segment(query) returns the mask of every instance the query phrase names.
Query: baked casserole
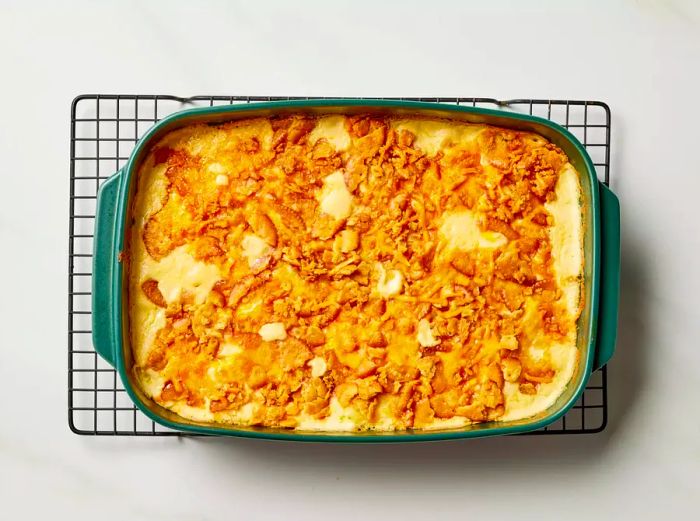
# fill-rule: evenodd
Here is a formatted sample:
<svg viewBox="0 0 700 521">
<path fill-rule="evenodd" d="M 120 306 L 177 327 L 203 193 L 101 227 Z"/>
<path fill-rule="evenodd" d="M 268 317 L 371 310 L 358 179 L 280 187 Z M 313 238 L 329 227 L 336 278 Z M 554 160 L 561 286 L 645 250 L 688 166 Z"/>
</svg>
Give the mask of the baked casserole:
<svg viewBox="0 0 700 521">
<path fill-rule="evenodd" d="M 242 119 L 224 124 L 192 125 L 168 133 L 153 147 L 139 168 L 128 251 L 130 337 L 136 382 L 147 397 L 184 418 L 197 421 L 324 431 L 443 429 L 481 422 L 517 420 L 545 411 L 562 394 L 578 365 L 577 320 L 582 308 L 583 238 L 579 175 L 561 150 L 538 134 L 443 119 L 329 115 Z"/>
</svg>

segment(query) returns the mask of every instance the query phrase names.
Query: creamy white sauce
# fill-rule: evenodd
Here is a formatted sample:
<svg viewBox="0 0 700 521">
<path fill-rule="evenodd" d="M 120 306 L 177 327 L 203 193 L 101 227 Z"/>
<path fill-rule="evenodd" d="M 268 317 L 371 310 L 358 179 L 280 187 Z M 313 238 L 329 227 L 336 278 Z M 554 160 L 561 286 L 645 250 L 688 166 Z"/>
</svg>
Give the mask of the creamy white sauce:
<svg viewBox="0 0 700 521">
<path fill-rule="evenodd" d="M 337 171 L 327 176 L 324 180 L 324 185 L 318 197 L 321 211 L 333 217 L 338 220 L 346 219 L 351 213 L 353 199 L 346 185 L 342 171 Z"/>
<path fill-rule="evenodd" d="M 466 209 L 455 212 L 447 212 L 443 215 L 441 224 L 439 229 L 440 237 L 448 249 L 455 249 L 464 251 L 468 251 L 479 248 L 485 249 L 490 248 L 496 248 L 505 245 L 507 241 L 506 237 L 500 233 L 491 231 L 482 231 L 473 213 Z"/>
<path fill-rule="evenodd" d="M 311 359 L 307 364 L 311 369 L 311 377 L 320 377 L 325 374 L 327 369 L 327 365 L 324 358 L 318 356 Z"/>
<path fill-rule="evenodd" d="M 341 115 L 320 117 L 309 136 L 309 142 L 314 144 L 320 139 L 325 139 L 338 151 L 343 151 L 347 149 L 351 142 L 350 136 L 345 127 L 345 117 Z"/>
<path fill-rule="evenodd" d="M 209 172 L 221 175 L 226 174 L 227 170 L 225 166 L 220 163 L 211 163 L 207 168 Z"/>
<path fill-rule="evenodd" d="M 552 216 L 554 221 L 554 226 L 550 227 L 549 233 L 552 246 L 552 255 L 555 260 L 554 269 L 557 281 L 564 294 L 568 311 L 575 315 L 579 307 L 580 280 L 583 262 L 583 242 L 581 225 L 580 190 L 578 174 L 571 165 L 567 164 L 560 174 L 556 187 L 556 197 L 554 201 L 546 203 L 545 206 Z"/>
<path fill-rule="evenodd" d="M 326 418 L 320 419 L 308 415 L 303 413 L 299 416 L 297 428 L 300 430 L 319 431 L 351 431 L 356 430 L 360 418 L 356 410 L 352 407 L 344 408 L 334 396 L 330 401 L 329 405 L 330 413 Z"/>
<path fill-rule="evenodd" d="M 272 251 L 269 245 L 263 239 L 256 235 L 251 233 L 245 233 L 241 242 L 242 252 L 243 256 L 247 259 L 250 268 L 255 266 L 257 261 Z"/>
<path fill-rule="evenodd" d="M 261 326 L 259 330 L 259 334 L 264 341 L 268 341 L 285 340 L 287 337 L 287 335 L 284 324 L 280 322 L 274 322 L 270 323 L 267 323 Z"/>
<path fill-rule="evenodd" d="M 430 323 L 427 319 L 423 318 L 424 319 L 419 320 L 418 324 L 416 337 L 419 344 L 423 347 L 432 347 L 437 345 L 441 342 L 435 338 L 432 331 Z"/>
<path fill-rule="evenodd" d="M 159 261 L 145 258 L 140 267 L 143 275 L 143 280 L 152 279 L 158 281 L 158 287 L 167 303 L 175 302 L 179 300 L 183 291 L 186 291 L 194 296 L 195 302 L 199 304 L 203 303 L 213 286 L 221 277 L 218 269 L 215 265 L 202 262 L 197 260 L 189 253 L 187 244 L 175 249 Z"/>
<path fill-rule="evenodd" d="M 447 143 L 458 143 L 463 144 L 474 140 L 483 129 L 484 127 L 480 125 L 462 125 L 448 124 L 444 121 L 439 120 L 407 119 L 399 119 L 392 122 L 392 126 L 397 130 L 409 130 L 415 137 L 414 146 L 420 149 L 428 155 L 433 156 L 444 147 Z"/>
<path fill-rule="evenodd" d="M 403 274 L 398 270 L 391 270 L 387 271 L 381 263 L 376 263 L 375 267 L 378 277 L 376 289 L 380 296 L 387 298 L 398 294 L 401 292 L 403 285 Z"/>
</svg>

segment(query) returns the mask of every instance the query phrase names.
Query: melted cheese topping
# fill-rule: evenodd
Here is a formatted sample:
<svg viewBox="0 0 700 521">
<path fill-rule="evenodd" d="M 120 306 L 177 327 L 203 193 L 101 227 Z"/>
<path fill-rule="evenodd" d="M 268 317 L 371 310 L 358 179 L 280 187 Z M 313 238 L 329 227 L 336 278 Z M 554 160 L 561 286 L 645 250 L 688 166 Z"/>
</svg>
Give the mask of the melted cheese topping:
<svg viewBox="0 0 700 521">
<path fill-rule="evenodd" d="M 513 420 L 538 414 L 552 405 L 565 389 L 577 367 L 576 322 L 581 308 L 582 224 L 578 175 L 561 151 L 535 134 L 441 120 L 333 116 L 253 119 L 212 126 L 192 126 L 168 134 L 152 151 L 140 170 L 130 242 L 129 283 L 130 326 L 137 381 L 148 396 L 181 416 L 197 421 L 329 431 L 459 428 L 472 422 Z"/>
</svg>

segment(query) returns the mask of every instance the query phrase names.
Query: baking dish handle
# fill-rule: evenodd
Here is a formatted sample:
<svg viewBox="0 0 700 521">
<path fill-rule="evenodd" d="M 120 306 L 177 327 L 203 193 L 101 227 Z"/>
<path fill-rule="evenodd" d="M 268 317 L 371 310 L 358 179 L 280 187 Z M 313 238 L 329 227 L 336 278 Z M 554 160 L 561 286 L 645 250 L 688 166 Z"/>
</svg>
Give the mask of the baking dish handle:
<svg viewBox="0 0 700 521">
<path fill-rule="evenodd" d="M 117 208 L 121 170 L 108 179 L 100 186 L 97 197 L 94 244 L 93 249 L 92 294 L 92 338 L 94 347 L 98 354 L 113 366 L 115 366 L 115 352 L 114 345 L 115 339 L 113 317 L 112 286 L 115 262 L 119 253 L 115 249 L 115 232 Z"/>
<path fill-rule="evenodd" d="M 620 275 L 620 207 L 618 198 L 605 184 L 599 183 L 601 218 L 601 267 L 600 276 L 598 322 L 596 345 L 595 369 L 599 369 L 609 361 L 614 352 L 617 333 Z"/>
</svg>

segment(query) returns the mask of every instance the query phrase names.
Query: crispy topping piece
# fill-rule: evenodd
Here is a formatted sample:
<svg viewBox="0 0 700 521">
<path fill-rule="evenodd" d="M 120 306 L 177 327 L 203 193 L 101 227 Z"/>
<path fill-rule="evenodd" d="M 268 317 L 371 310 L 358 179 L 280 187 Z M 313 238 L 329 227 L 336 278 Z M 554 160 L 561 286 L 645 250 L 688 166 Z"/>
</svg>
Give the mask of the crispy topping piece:
<svg viewBox="0 0 700 521">
<path fill-rule="evenodd" d="M 152 279 L 148 279 L 143 282 L 141 286 L 142 289 L 147 298 L 154 304 L 159 307 L 163 308 L 167 307 L 167 303 L 158 287 L 158 282 Z"/>
</svg>

